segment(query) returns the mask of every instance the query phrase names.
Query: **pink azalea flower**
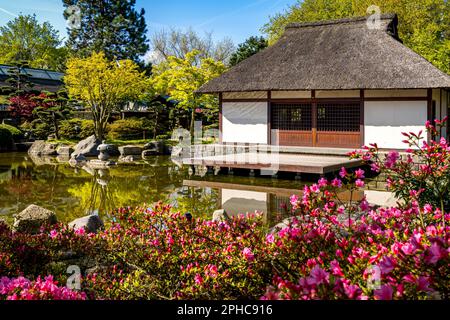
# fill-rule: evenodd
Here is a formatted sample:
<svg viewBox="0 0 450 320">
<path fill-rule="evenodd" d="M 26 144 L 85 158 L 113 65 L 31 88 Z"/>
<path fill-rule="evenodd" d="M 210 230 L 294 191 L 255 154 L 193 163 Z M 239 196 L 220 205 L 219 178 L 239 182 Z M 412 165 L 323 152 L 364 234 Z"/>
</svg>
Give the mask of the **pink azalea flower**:
<svg viewBox="0 0 450 320">
<path fill-rule="evenodd" d="M 362 211 L 368 211 L 370 208 L 369 204 L 367 200 L 364 199 L 361 201 L 359 206 Z"/>
<path fill-rule="evenodd" d="M 400 156 L 398 152 L 394 151 L 390 152 L 389 152 L 386 158 L 385 165 L 387 168 L 391 168 L 395 166 Z"/>
<path fill-rule="evenodd" d="M 424 213 L 428 214 L 433 213 L 433 207 L 429 204 L 425 204 L 424 207 Z"/>
<path fill-rule="evenodd" d="M 344 286 L 344 291 L 348 298 L 351 299 L 357 299 L 361 295 L 362 291 L 357 285 L 349 285 L 345 283 L 344 282 L 343 288 Z"/>
<path fill-rule="evenodd" d="M 375 293 L 375 299 L 378 300 L 392 300 L 393 296 L 393 290 L 391 286 L 387 285 L 382 285 L 380 289 L 376 290 L 375 289 L 374 295 Z"/>
<path fill-rule="evenodd" d="M 307 283 L 310 285 L 319 285 L 325 283 L 327 283 L 329 278 L 329 274 L 321 268 L 320 267 L 319 265 L 316 265 L 311 271 L 310 275 L 307 280 Z"/>
<path fill-rule="evenodd" d="M 83 227 L 81 227 L 77 229 L 76 228 L 75 233 L 77 235 L 85 235 L 86 233 L 85 228 Z"/>
<path fill-rule="evenodd" d="M 299 198 L 297 195 L 292 195 L 290 198 L 290 202 L 292 206 L 296 206 L 298 202 Z"/>
<path fill-rule="evenodd" d="M 334 260 L 330 262 L 330 269 L 332 274 L 336 276 L 340 276 L 343 277 L 344 275 L 341 269 L 338 261 Z"/>
<path fill-rule="evenodd" d="M 313 184 L 310 188 L 311 192 L 318 193 L 320 193 L 320 189 L 318 185 L 317 184 Z"/>
<path fill-rule="evenodd" d="M 253 261 L 255 257 L 250 248 L 244 248 L 243 252 L 242 252 L 245 258 L 249 261 Z"/>
<path fill-rule="evenodd" d="M 358 178 L 355 182 L 356 187 L 361 188 L 363 188 L 365 185 L 364 181 L 363 181 L 359 179 Z"/>
<path fill-rule="evenodd" d="M 415 245 L 414 247 L 411 243 L 407 243 L 401 246 L 401 248 L 402 252 L 406 255 L 410 255 L 414 253 L 415 251 Z"/>
<path fill-rule="evenodd" d="M 365 175 L 365 171 L 361 169 L 359 169 L 355 171 L 356 177 L 359 179 L 363 179 L 365 178 L 364 173 Z"/>
<path fill-rule="evenodd" d="M 417 287 L 419 291 L 429 292 L 434 291 L 428 286 L 430 285 L 428 277 L 420 276 L 417 281 Z"/>
<path fill-rule="evenodd" d="M 333 180 L 332 180 L 331 184 L 334 188 L 335 187 L 341 188 L 342 186 L 342 181 L 340 179 L 336 178 Z"/>
<path fill-rule="evenodd" d="M 341 178 L 345 178 L 347 175 L 348 174 L 345 168 L 346 167 L 342 167 L 339 173 L 339 176 L 340 174 Z"/>
<path fill-rule="evenodd" d="M 201 275 L 200 274 L 196 274 L 194 278 L 196 284 L 198 285 L 202 285 L 204 281 Z"/>
<path fill-rule="evenodd" d="M 274 235 L 272 234 L 268 234 L 270 235 L 267 235 L 266 239 L 267 243 L 271 244 L 274 243 L 275 239 Z"/>
<path fill-rule="evenodd" d="M 51 230 L 50 233 L 50 237 L 53 239 L 57 237 L 58 235 L 58 231 L 56 230 Z"/>
<path fill-rule="evenodd" d="M 383 274 L 387 274 L 391 272 L 395 267 L 395 261 L 391 258 L 387 256 L 385 256 L 382 260 L 379 265 L 380 269 Z"/>
<path fill-rule="evenodd" d="M 440 259 L 444 257 L 444 255 L 439 244 L 436 242 L 434 242 L 431 247 L 427 250 L 427 255 L 425 259 L 426 262 L 430 264 L 436 264 Z"/>
<path fill-rule="evenodd" d="M 371 170 L 378 173 L 379 171 L 380 173 L 380 168 L 378 164 L 376 163 L 372 163 L 371 166 Z"/>
<path fill-rule="evenodd" d="M 328 184 L 328 180 L 324 178 L 321 178 L 318 182 L 318 186 L 321 188 L 326 187 Z"/>
</svg>

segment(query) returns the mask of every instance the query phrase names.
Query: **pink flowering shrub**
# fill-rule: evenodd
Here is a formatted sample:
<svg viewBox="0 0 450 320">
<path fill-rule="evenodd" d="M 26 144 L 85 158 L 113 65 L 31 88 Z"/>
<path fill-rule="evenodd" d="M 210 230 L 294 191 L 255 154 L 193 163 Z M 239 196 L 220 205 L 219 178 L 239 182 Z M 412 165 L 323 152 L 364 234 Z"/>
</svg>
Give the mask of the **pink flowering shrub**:
<svg viewBox="0 0 450 320">
<path fill-rule="evenodd" d="M 265 286 L 271 279 L 270 255 L 265 242 L 265 233 L 261 217 L 246 218 L 238 217 L 226 223 L 214 222 L 197 219 L 189 219 L 179 213 L 172 213 L 170 207 L 161 205 L 154 210 L 143 208 L 124 208 L 116 210 L 113 214 L 115 222 L 106 230 L 98 235 L 108 243 L 108 255 L 110 268 L 89 276 L 83 284 L 98 297 L 113 299 L 225 299 L 258 298 L 264 291 Z"/>
<path fill-rule="evenodd" d="M 424 210 L 415 202 L 407 208 L 381 208 L 377 210 L 371 209 L 364 198 L 361 202 L 344 205 L 339 203 L 337 191 L 333 185 L 340 185 L 351 190 L 355 188 L 352 183 L 334 180 L 329 182 L 305 187 L 302 199 L 293 199 L 297 217 L 286 227 L 279 231 L 275 237 L 271 236 L 267 243 L 270 247 L 277 268 L 272 285 L 268 287 L 263 299 L 413 299 L 448 298 L 450 293 L 449 270 L 450 261 L 449 257 L 450 249 L 449 227 L 442 223 L 442 218 L 432 213 L 419 218 L 419 213 Z M 362 172 L 349 174 L 343 169 L 340 176 L 347 181 L 354 181 Z M 450 214 L 445 214 L 445 219 L 450 221 Z"/>
<path fill-rule="evenodd" d="M 398 153 L 392 152 L 383 160 L 378 156 L 376 145 L 352 156 L 365 159 L 374 171 L 385 171 L 390 187 L 404 202 L 396 208 L 372 208 L 365 198 L 354 201 L 353 196 L 364 188 L 366 178 L 370 173 L 360 169 L 353 171 L 341 169 L 337 177 L 330 180 L 322 178 L 315 184 L 304 187 L 302 196 L 291 196 L 292 217 L 269 231 L 260 216 L 246 217 L 240 216 L 224 222 L 215 222 L 189 217 L 173 211 L 170 206 L 158 205 L 152 209 L 145 207 L 118 209 L 111 213 L 111 220 L 106 229 L 95 235 L 86 233 L 84 229 L 72 230 L 63 225 L 41 229 L 42 233 L 34 236 L 12 232 L 9 227 L 0 222 L 0 278 L 0 298 L 11 299 L 228 299 L 377 299 L 450 299 L 450 231 L 446 187 L 448 178 L 449 146 L 443 139 L 409 151 L 410 155 L 401 161 Z M 55 279 L 60 283 L 66 281 L 67 253 L 78 263 L 87 260 L 92 270 L 82 269 L 81 293 L 71 292 L 57 286 Z M 409 134 L 411 144 L 416 140 L 417 135 Z M 42 279 L 43 274 L 54 276 Z M 29 281 L 20 276 L 38 280 Z"/>
<path fill-rule="evenodd" d="M 421 206 L 430 205 L 437 208 L 437 215 L 450 210 L 450 146 L 444 137 L 439 139 L 441 128 L 446 125 L 447 118 L 442 121 L 435 120 L 435 126 L 428 122 L 426 124 L 427 131 L 425 135 L 431 138 L 429 143 L 424 139 L 424 132 L 414 133 L 402 133 L 405 137 L 404 144 L 405 142 L 406 155 L 401 159 L 400 154 L 395 151 L 387 153 L 381 153 L 377 145 L 373 144 L 361 151 L 356 151 L 351 154 L 351 158 L 359 158 L 364 160 L 371 165 L 372 170 L 376 172 L 383 172 L 387 177 L 387 186 L 397 197 L 407 203 L 418 201 Z"/>
<path fill-rule="evenodd" d="M 57 281 L 54 281 L 52 276 L 49 276 L 44 279 L 38 277 L 35 281 L 31 281 L 23 277 L 14 278 L 0 277 L 0 300 L 85 300 L 86 297 L 85 293 L 80 293 L 58 285 Z"/>
</svg>

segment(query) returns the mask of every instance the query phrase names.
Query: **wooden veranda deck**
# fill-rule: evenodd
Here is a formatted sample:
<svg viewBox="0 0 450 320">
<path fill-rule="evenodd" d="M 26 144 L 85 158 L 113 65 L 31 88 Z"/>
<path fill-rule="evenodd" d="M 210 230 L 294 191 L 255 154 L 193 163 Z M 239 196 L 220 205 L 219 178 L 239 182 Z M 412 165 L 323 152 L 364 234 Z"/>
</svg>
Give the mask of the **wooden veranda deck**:
<svg viewBox="0 0 450 320">
<path fill-rule="evenodd" d="M 279 148 L 279 150 L 267 152 L 259 150 L 252 150 L 247 147 L 232 148 L 232 152 L 224 152 L 212 154 L 209 152 L 195 152 L 191 157 L 187 157 L 182 159 L 183 164 L 210 167 L 233 168 L 256 170 L 262 170 L 267 174 L 271 172 L 275 173 L 279 171 L 286 172 L 318 174 L 321 175 L 338 171 L 343 167 L 348 168 L 352 168 L 360 166 L 363 164 L 361 160 L 350 160 L 346 154 L 349 150 L 339 149 L 313 148 Z"/>
</svg>

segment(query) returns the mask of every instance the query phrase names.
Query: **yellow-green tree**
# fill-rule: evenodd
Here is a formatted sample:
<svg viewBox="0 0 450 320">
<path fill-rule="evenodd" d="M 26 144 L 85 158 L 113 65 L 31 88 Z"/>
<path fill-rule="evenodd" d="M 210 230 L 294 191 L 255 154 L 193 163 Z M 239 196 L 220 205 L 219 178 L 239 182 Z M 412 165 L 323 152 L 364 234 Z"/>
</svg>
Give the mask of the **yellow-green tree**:
<svg viewBox="0 0 450 320">
<path fill-rule="evenodd" d="M 137 64 L 130 60 L 109 61 L 103 53 L 93 53 L 90 57 L 84 58 L 72 58 L 68 61 L 66 75 L 64 79 L 65 84 L 70 97 L 82 101 L 91 112 L 94 120 L 94 124 L 95 134 L 98 139 L 104 139 L 106 128 L 110 116 L 113 111 L 119 109 L 125 103 L 129 101 L 135 101 L 143 97 L 149 89 L 149 79 L 145 77 L 144 73 L 139 71 Z"/>
<path fill-rule="evenodd" d="M 269 44 L 273 44 L 283 33 L 287 24 L 291 22 L 309 22 L 368 15 L 367 9 L 372 5 L 378 6 L 382 13 L 397 13 L 399 18 L 399 35 L 404 44 L 424 57 L 445 72 L 450 73 L 450 2 L 446 0 L 333 0 L 302 0 L 293 5 L 284 12 L 271 17 L 269 22 L 261 30 L 269 36 Z"/>
<path fill-rule="evenodd" d="M 212 95 L 199 95 L 195 93 L 203 84 L 220 75 L 225 71 L 225 67 L 223 63 L 209 58 L 200 58 L 200 51 L 194 50 L 186 55 L 184 59 L 171 56 L 164 62 L 154 67 L 151 82 L 156 93 L 160 95 L 169 95 L 170 99 L 178 102 L 177 106 L 189 112 L 191 116 L 190 125 L 191 136 L 193 135 L 195 118 L 195 109 L 199 107 L 209 112 L 218 112 L 218 102 L 216 97 Z"/>
</svg>

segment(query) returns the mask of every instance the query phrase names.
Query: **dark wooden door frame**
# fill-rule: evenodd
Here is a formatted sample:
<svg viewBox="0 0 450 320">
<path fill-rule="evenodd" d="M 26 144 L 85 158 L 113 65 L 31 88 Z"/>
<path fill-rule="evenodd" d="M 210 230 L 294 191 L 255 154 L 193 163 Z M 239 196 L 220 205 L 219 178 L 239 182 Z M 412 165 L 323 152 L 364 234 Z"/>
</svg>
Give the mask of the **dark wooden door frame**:
<svg viewBox="0 0 450 320">
<path fill-rule="evenodd" d="M 268 91 L 267 94 L 268 99 L 267 106 L 267 144 L 270 145 L 272 144 L 272 128 L 271 130 L 272 122 L 272 118 L 271 114 L 272 108 L 271 95 L 271 91 Z"/>
</svg>

